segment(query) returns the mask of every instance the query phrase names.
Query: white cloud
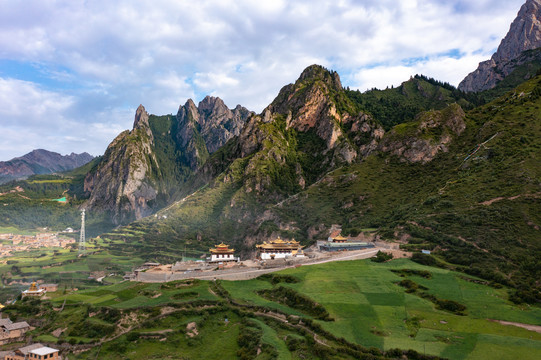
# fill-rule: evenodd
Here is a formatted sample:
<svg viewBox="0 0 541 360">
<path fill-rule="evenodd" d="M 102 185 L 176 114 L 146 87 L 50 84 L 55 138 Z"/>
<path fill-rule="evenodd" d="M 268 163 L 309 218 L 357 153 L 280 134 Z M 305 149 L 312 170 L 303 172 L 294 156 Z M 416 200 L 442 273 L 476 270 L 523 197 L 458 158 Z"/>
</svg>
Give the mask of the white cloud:
<svg viewBox="0 0 541 360">
<path fill-rule="evenodd" d="M 0 78 L 0 115 L 3 119 L 2 124 L 17 124 L 26 123 L 33 126 L 48 125 L 42 121 L 44 117 L 60 113 L 73 104 L 73 98 L 68 96 L 63 96 L 57 93 L 40 89 L 34 83 L 15 79 L 8 79 Z"/>
<path fill-rule="evenodd" d="M 424 60 L 418 61 L 410 65 L 391 65 L 379 66 L 367 69 L 363 69 L 352 75 L 348 80 L 351 87 L 363 91 L 368 90 L 372 88 L 385 89 L 386 87 L 397 86 L 411 77 L 417 74 L 422 74 L 450 84 L 456 84 L 464 78 L 464 75 L 476 68 L 478 63 L 487 58 L 479 54 L 456 59 L 449 57 L 437 57 Z"/>
<path fill-rule="evenodd" d="M 455 85 L 481 61 L 489 57 L 507 31 L 523 0 L 405 0 L 309 0 L 289 1 L 282 0 L 164 1 L 55 1 L 29 0 L 24 2 L 3 2 L 0 14 L 0 60 L 40 64 L 41 74 L 24 76 L 12 71 L 0 71 L 3 81 L 11 81 L 12 92 L 0 100 L 2 118 L 21 118 L 21 127 L 30 120 L 23 119 L 25 114 L 35 123 L 43 125 L 54 119 L 58 131 L 72 131 L 60 134 L 67 141 L 40 145 L 47 148 L 65 146 L 64 152 L 78 151 L 66 147 L 77 145 L 71 138 L 75 133 L 85 138 L 86 148 L 97 151 L 114 138 L 113 132 L 131 127 L 134 109 L 141 103 L 152 113 L 161 114 L 172 113 L 191 96 L 196 102 L 207 94 L 219 96 L 231 107 L 239 103 L 258 112 L 271 102 L 282 86 L 294 81 L 306 66 L 317 63 L 338 71 L 345 85 L 363 89 L 396 85 L 418 72 Z M 26 138 L 16 142 L 1 133 L 0 143 L 25 144 Z M 5 159 L 15 151 L 0 149 L 0 159 Z M 96 135 L 87 136 L 77 128 L 92 128 Z M 16 85 L 9 78 L 28 81 Z M 95 124 L 107 124 L 108 130 Z"/>
<path fill-rule="evenodd" d="M 5 160 L 22 155 L 34 149 L 42 148 L 64 154 L 72 152 L 88 152 L 95 155 L 102 154 L 110 141 L 123 130 L 131 126 L 136 107 L 129 109 L 109 109 L 100 113 L 87 113 L 77 109 L 78 103 L 75 97 L 43 89 L 31 82 L 12 79 L 0 78 L 0 141 L 0 152 Z M 80 122 L 81 117 L 86 121 Z M 114 122 L 107 121 L 114 118 Z"/>
</svg>

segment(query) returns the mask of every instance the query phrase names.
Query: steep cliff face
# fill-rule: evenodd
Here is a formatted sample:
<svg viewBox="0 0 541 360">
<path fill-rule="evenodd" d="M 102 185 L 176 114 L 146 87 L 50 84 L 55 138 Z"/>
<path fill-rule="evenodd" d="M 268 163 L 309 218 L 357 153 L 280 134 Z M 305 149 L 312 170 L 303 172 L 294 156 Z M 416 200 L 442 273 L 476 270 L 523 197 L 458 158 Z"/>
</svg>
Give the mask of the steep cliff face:
<svg viewBox="0 0 541 360">
<path fill-rule="evenodd" d="M 86 204 L 87 209 L 111 212 L 115 223 L 120 224 L 147 216 L 173 199 L 173 195 L 183 187 L 183 182 L 206 162 L 210 155 L 238 133 L 251 112 L 239 105 L 233 110 L 228 109 L 220 98 L 206 97 L 197 108 L 192 100 L 188 100 L 185 105 L 180 106 L 176 116 L 161 116 L 149 115 L 141 104 L 136 112 L 133 129 L 122 133 L 110 144 L 97 168 L 85 177 L 84 190 L 91 194 Z"/>
<path fill-rule="evenodd" d="M 250 123 L 241 133 L 240 138 L 243 156 L 251 153 L 257 148 L 257 144 L 261 144 L 264 137 L 256 123 L 271 123 L 277 120 L 285 120 L 285 130 L 293 129 L 300 133 L 312 133 L 325 142 L 325 147 L 321 150 L 326 153 L 332 153 L 336 160 L 351 163 L 359 154 L 359 150 L 364 153 L 373 139 L 381 137 L 384 130 L 368 115 L 357 110 L 355 106 L 346 95 L 340 81 L 339 75 L 335 72 L 331 72 L 318 65 L 313 65 L 305 69 L 297 81 L 282 88 L 278 96 L 263 112 L 261 116 L 253 118 Z"/>
<path fill-rule="evenodd" d="M 252 113 L 242 106 L 238 105 L 231 111 L 220 98 L 216 97 L 206 96 L 198 105 L 200 132 L 207 146 L 208 151 L 212 154 L 225 144 L 228 140 L 235 136 L 239 135 L 241 130 L 247 119 Z"/>
<path fill-rule="evenodd" d="M 190 169 L 195 170 L 205 162 L 208 158 L 209 153 L 205 142 L 200 133 L 200 116 L 197 108 L 191 99 L 189 99 L 184 106 L 180 106 L 177 114 L 178 128 L 176 135 L 175 135 L 179 145 L 182 154 L 181 159 Z"/>
<path fill-rule="evenodd" d="M 338 74 L 317 65 L 313 65 L 305 69 L 297 81 L 282 88 L 278 96 L 260 115 L 252 116 L 238 137 L 237 146 L 238 158 L 250 157 L 244 172 L 245 191 L 270 196 L 271 199 L 279 199 L 283 194 L 299 191 L 316 181 L 326 172 L 341 164 L 351 163 L 366 156 L 377 148 L 377 141 L 383 136 L 384 130 L 368 115 L 359 111 L 347 96 L 341 84 Z"/>
<path fill-rule="evenodd" d="M 527 0 L 518 13 L 516 18 L 511 25 L 509 31 L 500 44 L 497 51 L 490 60 L 480 63 L 478 69 L 471 73 L 459 84 L 458 88 L 463 91 L 470 92 L 487 90 L 492 88 L 512 72 L 516 67 L 532 60 L 531 58 L 532 54 L 522 54 L 526 51 L 541 47 L 541 0 Z M 539 52 L 535 59 L 540 59 Z"/>
<path fill-rule="evenodd" d="M 177 114 L 178 126 L 178 131 L 176 135 L 178 141 L 185 160 L 192 170 L 196 169 L 204 163 L 207 159 L 209 154 L 214 153 L 233 137 L 239 135 L 242 128 L 246 122 L 247 118 L 252 114 L 249 110 L 239 105 L 231 111 L 220 98 L 207 96 L 196 107 L 194 102 L 190 98 L 184 106 L 180 106 Z"/>
<path fill-rule="evenodd" d="M 90 192 L 90 197 L 85 205 L 88 210 L 111 211 L 114 223 L 122 223 L 134 218 L 138 219 L 151 213 L 152 209 L 148 204 L 156 198 L 159 188 L 158 184 L 152 180 L 151 174 L 153 167 L 159 166 L 153 151 L 154 139 L 149 123 L 149 115 L 141 104 L 136 112 L 133 128 L 131 131 L 125 131 L 118 135 L 108 147 L 102 159 L 95 172 L 87 174 L 84 183 L 84 190 Z"/>
<path fill-rule="evenodd" d="M 433 160 L 436 155 L 440 152 L 447 152 L 449 145 L 453 138 L 461 134 L 466 129 L 465 114 L 462 108 L 457 104 L 453 104 L 443 110 L 439 111 L 429 111 L 419 114 L 416 121 L 395 126 L 384 138 L 379 147 L 381 151 L 388 152 L 399 157 L 402 161 L 417 162 L 425 163 Z"/>
<path fill-rule="evenodd" d="M 304 70 L 296 82 L 282 88 L 278 96 L 266 110 L 278 114 L 286 116 L 286 128 L 291 128 L 301 132 L 312 130 L 322 139 L 326 142 L 327 149 L 332 149 L 339 145 L 337 140 L 344 135 L 340 125 L 351 120 L 350 112 L 354 116 L 354 108 L 345 95 L 338 73 L 330 72 L 318 65 L 312 65 Z M 340 112 L 338 109 L 339 105 L 343 107 Z"/>
<path fill-rule="evenodd" d="M 37 149 L 23 156 L 0 162 L 0 184 L 11 180 L 25 178 L 32 175 L 41 174 L 48 174 L 56 172 L 60 172 L 70 170 L 84 165 L 95 158 L 87 153 L 65 155 L 41 149 Z"/>
</svg>

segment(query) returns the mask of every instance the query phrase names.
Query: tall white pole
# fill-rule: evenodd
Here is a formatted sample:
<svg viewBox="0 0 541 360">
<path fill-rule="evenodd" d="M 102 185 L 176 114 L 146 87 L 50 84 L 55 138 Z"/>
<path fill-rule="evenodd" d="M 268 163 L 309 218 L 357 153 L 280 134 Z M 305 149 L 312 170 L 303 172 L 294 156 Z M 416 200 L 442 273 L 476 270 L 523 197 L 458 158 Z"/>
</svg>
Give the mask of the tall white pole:
<svg viewBox="0 0 541 360">
<path fill-rule="evenodd" d="M 79 246 L 78 250 L 80 255 L 84 254 L 85 252 L 85 209 L 83 209 L 81 215 L 81 228 L 80 233 Z"/>
</svg>

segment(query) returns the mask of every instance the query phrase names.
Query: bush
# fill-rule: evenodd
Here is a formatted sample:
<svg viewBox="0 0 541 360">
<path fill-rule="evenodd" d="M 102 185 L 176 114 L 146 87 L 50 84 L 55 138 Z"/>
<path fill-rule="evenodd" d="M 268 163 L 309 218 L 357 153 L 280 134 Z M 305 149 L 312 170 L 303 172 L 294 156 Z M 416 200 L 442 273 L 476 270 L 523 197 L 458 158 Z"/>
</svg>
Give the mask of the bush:
<svg viewBox="0 0 541 360">
<path fill-rule="evenodd" d="M 239 335 L 237 339 L 237 343 L 240 348 L 237 352 L 238 358 L 242 360 L 249 360 L 254 359 L 257 355 L 257 350 L 260 344 L 260 341 L 263 333 L 261 329 L 254 327 L 254 325 L 249 323 L 247 319 L 242 319 L 239 331 Z"/>
<path fill-rule="evenodd" d="M 326 309 L 321 305 L 315 302 L 307 296 L 301 294 L 290 288 L 279 286 L 278 288 L 261 290 L 256 293 L 270 300 L 282 303 L 290 307 L 304 312 L 319 319 L 327 321 L 333 321 Z"/>
<path fill-rule="evenodd" d="M 373 257 L 372 256 L 371 261 L 380 263 L 391 260 L 393 257 L 392 253 L 387 253 L 380 251 L 379 250 L 375 257 Z"/>
<path fill-rule="evenodd" d="M 393 269 L 394 270 L 390 270 L 394 273 L 396 273 L 403 277 L 406 276 L 412 275 L 416 275 L 424 278 L 429 279 L 433 276 L 432 275 L 429 271 L 424 270 L 404 269 L 397 270 Z"/>
<path fill-rule="evenodd" d="M 437 260 L 432 256 L 427 254 L 419 253 L 414 253 L 412 256 L 411 260 L 420 264 L 430 266 L 436 266 L 437 264 Z"/>
<path fill-rule="evenodd" d="M 302 347 L 302 346 L 305 342 L 304 339 L 296 338 L 297 337 L 288 336 L 286 340 L 286 345 L 289 351 L 293 352 L 294 351 Z"/>
<path fill-rule="evenodd" d="M 179 300 L 190 298 L 194 298 L 199 296 L 199 293 L 192 291 L 186 291 L 188 292 L 183 292 L 177 293 L 171 296 L 172 299 Z"/>
<path fill-rule="evenodd" d="M 128 333 L 126 337 L 127 341 L 133 342 L 134 341 L 138 340 L 140 338 L 140 334 L 137 332 L 133 331 L 129 333 Z"/>
<path fill-rule="evenodd" d="M 293 276 L 289 275 L 269 274 L 264 274 L 260 276 L 256 279 L 268 281 L 273 285 L 284 282 L 285 283 L 297 283 L 301 281 L 297 278 Z"/>
<path fill-rule="evenodd" d="M 455 301 L 451 300 L 437 299 L 436 301 L 436 305 L 438 309 L 448 311 L 454 313 L 458 315 L 464 315 L 464 311 L 466 310 L 466 306 Z"/>
<path fill-rule="evenodd" d="M 406 279 L 399 282 L 398 285 L 403 287 L 406 288 L 406 292 L 408 293 L 412 293 L 416 291 L 419 287 L 418 284 L 408 279 Z"/>
</svg>

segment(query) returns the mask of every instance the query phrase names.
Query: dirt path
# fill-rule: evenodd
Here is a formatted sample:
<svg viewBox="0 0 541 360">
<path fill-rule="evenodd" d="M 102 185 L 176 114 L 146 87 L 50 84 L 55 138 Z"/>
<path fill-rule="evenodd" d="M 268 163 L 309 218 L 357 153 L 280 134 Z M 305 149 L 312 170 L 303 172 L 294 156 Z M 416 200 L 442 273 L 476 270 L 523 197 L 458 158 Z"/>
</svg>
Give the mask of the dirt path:
<svg viewBox="0 0 541 360">
<path fill-rule="evenodd" d="M 498 197 L 479 203 L 486 206 L 493 204 L 495 202 L 503 200 L 515 200 L 521 197 L 526 197 L 537 198 L 541 197 L 541 193 L 539 191 L 538 193 L 526 194 L 522 194 L 510 197 Z"/>
<path fill-rule="evenodd" d="M 254 315 L 262 317 L 269 317 L 279 321 L 290 326 L 297 328 L 301 328 L 308 332 L 312 334 L 313 336 L 314 341 L 315 341 L 320 344 L 328 347 L 329 346 L 325 341 L 321 340 L 315 332 L 309 328 L 305 326 L 298 324 L 297 325 L 291 324 L 287 321 L 287 317 L 285 315 L 273 313 L 271 312 L 267 313 L 261 312 L 254 312 Z"/>
<path fill-rule="evenodd" d="M 509 325 L 523 328 L 532 331 L 539 333 L 541 333 L 541 326 L 528 324 L 514 322 L 504 321 L 500 320 L 488 319 L 490 321 L 499 323 L 503 325 Z"/>
<path fill-rule="evenodd" d="M 139 333 L 143 335 L 160 334 L 165 334 L 170 333 L 174 331 L 173 329 L 165 329 L 163 330 L 152 331 L 144 332 Z"/>
</svg>

